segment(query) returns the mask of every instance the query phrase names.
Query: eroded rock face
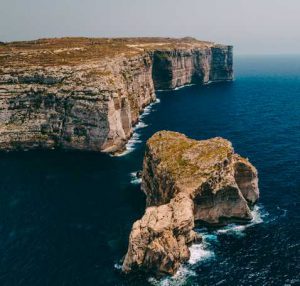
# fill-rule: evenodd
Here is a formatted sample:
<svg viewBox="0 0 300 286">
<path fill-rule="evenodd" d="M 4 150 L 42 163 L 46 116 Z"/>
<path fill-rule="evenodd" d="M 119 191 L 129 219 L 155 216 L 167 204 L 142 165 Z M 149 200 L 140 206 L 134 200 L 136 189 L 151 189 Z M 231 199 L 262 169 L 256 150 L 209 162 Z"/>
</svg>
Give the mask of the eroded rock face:
<svg viewBox="0 0 300 286">
<path fill-rule="evenodd" d="M 103 62 L 77 65 L 71 68 L 63 66 L 45 67 L 32 66 L 21 68 L 9 67 L 4 70 L 6 74 L 0 76 L 0 149 L 10 150 L 15 149 L 50 148 L 60 147 L 70 149 L 112 152 L 122 149 L 131 135 L 133 125 L 138 119 L 139 114 L 144 107 L 155 100 L 155 96 L 152 78 L 151 56 L 146 54 L 129 58 L 117 58 L 114 62 L 107 60 L 105 68 Z"/>
<path fill-rule="evenodd" d="M 259 197 L 258 180 L 257 176 L 257 172 L 254 166 L 250 164 L 249 164 L 248 160 L 245 159 L 237 155 L 235 155 L 234 166 L 234 174 L 236 182 L 245 199 L 246 199 L 249 204 L 255 204 Z"/>
<path fill-rule="evenodd" d="M 142 188 L 147 197 L 147 208 L 144 217 L 134 224 L 129 241 L 129 248 L 123 266 L 123 272 L 129 272 L 135 270 L 143 270 L 161 274 L 165 273 L 174 274 L 178 269 L 179 265 L 189 259 L 189 252 L 187 247 L 195 238 L 195 234 L 192 230 L 194 225 L 194 220 L 212 224 L 223 224 L 234 219 L 248 221 L 252 219 L 250 208 L 259 198 L 258 181 L 257 171 L 253 165 L 247 160 L 234 153 L 231 143 L 223 138 L 216 138 L 199 141 L 188 138 L 182 134 L 174 132 L 162 131 L 152 136 L 148 141 L 143 165 Z M 183 231 L 179 232 L 174 221 L 179 221 Z M 150 217 L 155 217 L 155 223 L 151 222 Z M 153 225 L 160 230 L 153 232 Z"/>
<path fill-rule="evenodd" d="M 172 89 L 190 84 L 205 84 L 210 82 L 223 81 L 229 81 L 233 79 L 233 62 L 232 47 L 217 45 L 216 46 L 199 49 L 181 49 L 162 51 L 156 51 L 153 56 L 153 77 L 155 88 L 159 90 Z"/>
<path fill-rule="evenodd" d="M 190 83 L 204 83 L 209 81 L 232 80 L 232 55 L 230 47 L 189 39 L 138 38 L 134 39 L 109 39 L 63 38 L 61 39 L 48 39 L 29 42 L 9 43 L 0 46 L 0 149 L 5 150 L 43 148 L 59 148 L 113 152 L 121 151 L 132 134 L 132 129 L 144 107 L 155 100 L 154 83 L 156 87 L 173 88 Z M 156 59 L 163 59 L 162 63 Z"/>
<path fill-rule="evenodd" d="M 190 255 L 188 245 L 198 239 L 198 235 L 193 231 L 194 225 L 193 202 L 187 194 L 182 193 L 175 197 L 167 204 L 147 208 L 145 214 L 142 219 L 135 222 L 132 229 L 129 240 L 130 240 L 128 251 L 125 258 L 122 269 L 126 273 L 141 269 L 154 274 L 173 274 L 177 270 L 181 263 L 188 260 Z"/>
</svg>

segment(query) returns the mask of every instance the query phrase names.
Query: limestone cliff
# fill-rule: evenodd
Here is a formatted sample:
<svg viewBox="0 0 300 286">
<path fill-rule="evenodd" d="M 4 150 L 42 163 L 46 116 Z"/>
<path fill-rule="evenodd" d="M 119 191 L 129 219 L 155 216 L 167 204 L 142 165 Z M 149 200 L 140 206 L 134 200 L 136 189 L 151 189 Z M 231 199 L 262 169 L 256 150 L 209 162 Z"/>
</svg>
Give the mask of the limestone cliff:
<svg viewBox="0 0 300 286">
<path fill-rule="evenodd" d="M 232 59 L 233 58 L 232 51 L 232 46 L 227 46 L 215 45 L 201 48 L 178 49 L 163 51 L 155 51 L 153 57 L 153 76 L 154 84 L 156 89 L 174 89 L 174 88 L 193 83 L 198 84 L 205 84 L 210 82 L 225 81 L 233 80 Z"/>
<path fill-rule="evenodd" d="M 233 220 L 241 220 L 248 221 L 252 219 L 250 208 L 259 199 L 258 180 L 257 171 L 253 165 L 247 160 L 234 153 L 231 143 L 225 139 L 217 138 L 199 141 L 190 139 L 182 134 L 174 132 L 162 131 L 155 134 L 148 140 L 144 159 L 142 177 L 142 188 L 147 197 L 147 208 L 144 217 L 135 223 L 130 236 L 128 250 L 123 265 L 123 271 L 127 273 L 136 270 L 142 270 L 158 274 L 173 274 L 177 271 L 180 264 L 186 261 L 189 257 L 188 245 L 196 239 L 193 231 L 194 221 L 199 221 L 212 224 L 223 224 Z"/>
<path fill-rule="evenodd" d="M 62 148 L 114 152 L 122 150 L 132 133 L 132 129 L 144 107 L 155 100 L 155 89 L 170 89 L 190 83 L 206 83 L 210 81 L 232 80 L 232 47 L 219 45 L 208 42 L 202 42 L 191 38 L 177 39 L 155 38 L 111 39 L 63 38 L 61 39 L 46 39 L 28 42 L 6 43 L 0 46 L 0 149 L 5 150 L 43 148 Z"/>
</svg>

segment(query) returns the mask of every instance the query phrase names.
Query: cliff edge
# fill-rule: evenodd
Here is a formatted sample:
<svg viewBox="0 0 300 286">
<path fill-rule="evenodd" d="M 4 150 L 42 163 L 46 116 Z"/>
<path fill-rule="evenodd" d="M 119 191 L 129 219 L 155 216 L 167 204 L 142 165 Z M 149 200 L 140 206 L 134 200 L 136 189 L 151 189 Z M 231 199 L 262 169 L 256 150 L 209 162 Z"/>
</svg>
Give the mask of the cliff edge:
<svg viewBox="0 0 300 286">
<path fill-rule="evenodd" d="M 189 248 L 190 244 L 201 240 L 193 230 L 195 220 L 211 224 L 225 224 L 234 220 L 250 221 L 252 219 L 251 208 L 257 201 L 259 197 L 257 170 L 249 161 L 236 154 L 230 142 L 222 138 L 215 138 L 199 141 L 188 138 L 181 133 L 162 131 L 155 134 L 148 140 L 144 159 L 142 175 L 142 188 L 147 197 L 147 208 L 143 217 L 134 223 L 130 236 L 128 250 L 123 263 L 123 272 L 127 273 L 135 271 L 145 271 L 156 275 L 173 274 L 177 271 L 181 263 L 186 262 L 190 256 Z"/>
<path fill-rule="evenodd" d="M 7 150 L 43 148 L 58 148 L 112 152 L 121 151 L 132 134 L 132 129 L 144 107 L 155 100 L 155 89 L 171 89 L 192 83 L 201 84 L 211 82 L 233 80 L 232 59 L 232 47 L 196 40 L 192 38 L 175 39 L 165 38 L 141 38 L 107 39 L 85 38 L 61 38 L 59 39 L 43 39 L 34 41 L 5 43 L 0 46 L 0 150 Z"/>
</svg>

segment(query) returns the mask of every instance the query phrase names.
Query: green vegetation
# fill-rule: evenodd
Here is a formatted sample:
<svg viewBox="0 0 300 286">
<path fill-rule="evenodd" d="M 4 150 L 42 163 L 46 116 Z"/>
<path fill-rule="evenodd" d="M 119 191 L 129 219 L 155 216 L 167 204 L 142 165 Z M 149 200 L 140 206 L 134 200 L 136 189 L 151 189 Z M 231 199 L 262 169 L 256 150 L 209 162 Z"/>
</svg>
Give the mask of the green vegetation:
<svg viewBox="0 0 300 286">
<path fill-rule="evenodd" d="M 202 180 L 206 175 L 210 175 L 212 171 L 220 169 L 220 163 L 227 159 L 231 154 L 233 150 L 230 143 L 226 140 L 220 138 L 216 138 L 208 140 L 199 141 L 190 139 L 179 133 L 166 131 L 160 131 L 150 138 L 147 144 L 149 149 L 151 149 L 151 153 L 158 154 L 161 167 L 169 172 L 179 181 L 191 180 L 193 181 Z"/>
</svg>

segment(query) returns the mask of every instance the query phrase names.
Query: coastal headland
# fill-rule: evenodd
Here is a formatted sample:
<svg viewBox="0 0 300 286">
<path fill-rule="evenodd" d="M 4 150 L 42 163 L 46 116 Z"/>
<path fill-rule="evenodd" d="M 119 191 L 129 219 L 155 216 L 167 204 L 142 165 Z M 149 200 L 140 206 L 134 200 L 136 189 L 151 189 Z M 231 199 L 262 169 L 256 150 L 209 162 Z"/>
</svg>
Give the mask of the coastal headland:
<svg viewBox="0 0 300 286">
<path fill-rule="evenodd" d="M 0 48 L 0 150 L 51 149 L 55 148 L 96 151 L 112 153 L 121 152 L 132 134 L 134 125 L 138 122 L 139 116 L 145 107 L 156 100 L 155 90 L 172 89 L 189 84 L 205 84 L 210 82 L 229 81 L 233 79 L 233 46 L 221 45 L 189 38 L 174 39 L 170 38 L 53 38 L 33 41 L 1 43 Z"/>
</svg>

